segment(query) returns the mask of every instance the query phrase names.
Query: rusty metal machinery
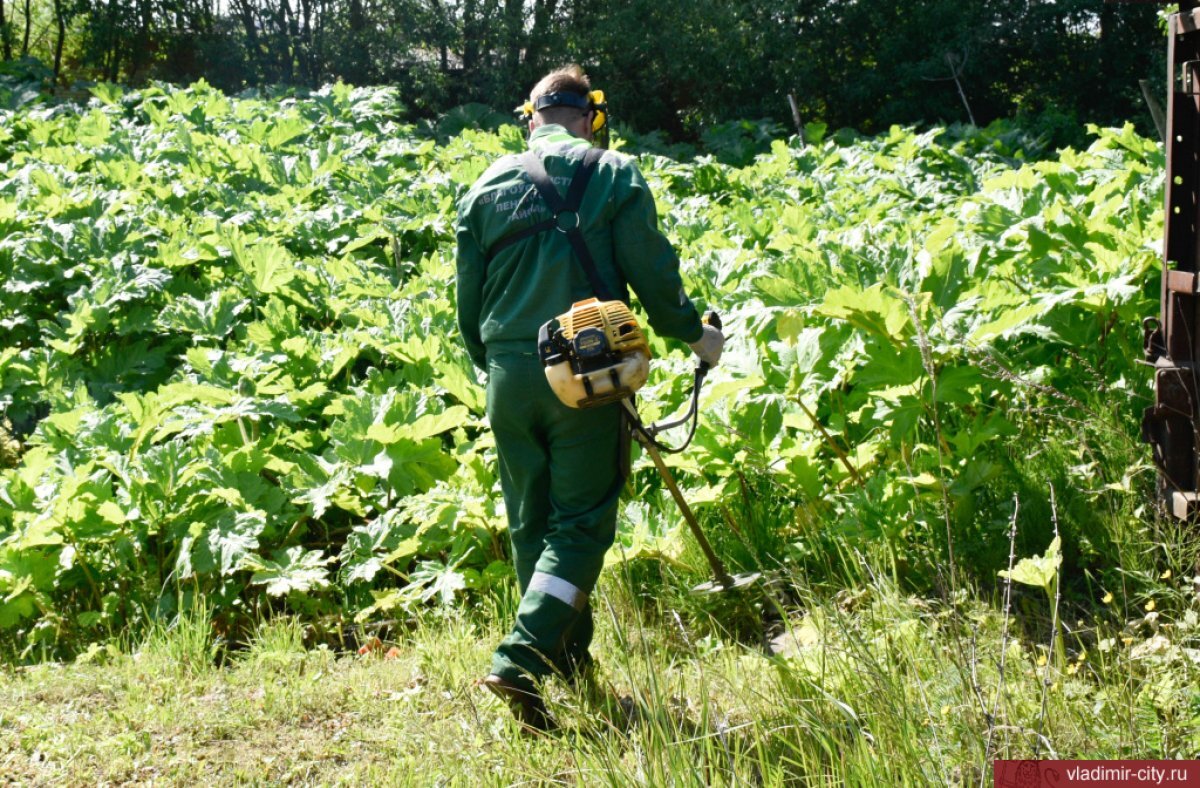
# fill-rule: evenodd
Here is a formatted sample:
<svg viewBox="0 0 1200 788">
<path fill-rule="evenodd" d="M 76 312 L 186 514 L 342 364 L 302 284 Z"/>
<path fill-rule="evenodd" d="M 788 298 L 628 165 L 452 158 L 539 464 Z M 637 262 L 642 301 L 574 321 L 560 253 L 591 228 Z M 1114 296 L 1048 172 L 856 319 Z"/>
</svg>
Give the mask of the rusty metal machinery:
<svg viewBox="0 0 1200 788">
<path fill-rule="evenodd" d="M 1164 133 L 1166 157 L 1165 219 L 1160 317 L 1144 321 L 1145 361 L 1154 367 L 1155 398 L 1153 406 L 1145 410 L 1142 425 L 1142 439 L 1151 444 L 1160 479 L 1160 490 L 1168 510 L 1178 518 L 1193 518 L 1200 514 L 1200 404 L 1198 378 L 1200 367 L 1200 0 L 1183 0 L 1169 21 L 1167 103 Z"/>
</svg>

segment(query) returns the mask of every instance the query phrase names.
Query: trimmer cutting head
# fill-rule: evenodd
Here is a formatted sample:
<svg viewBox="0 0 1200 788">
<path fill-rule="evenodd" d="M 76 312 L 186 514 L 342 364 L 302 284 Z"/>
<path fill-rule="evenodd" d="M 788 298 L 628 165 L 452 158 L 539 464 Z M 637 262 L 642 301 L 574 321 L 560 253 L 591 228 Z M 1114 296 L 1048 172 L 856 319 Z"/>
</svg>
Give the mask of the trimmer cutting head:
<svg viewBox="0 0 1200 788">
<path fill-rule="evenodd" d="M 699 584 L 691 589 L 692 594 L 707 594 L 718 593 L 746 587 L 758 582 L 762 577 L 762 572 L 754 572 L 729 575 L 721 579 L 716 579 Z"/>
<path fill-rule="evenodd" d="M 658 424 L 643 425 L 631 400 L 626 396 L 620 400 L 632 426 L 634 435 L 650 456 L 713 572 L 714 579 L 694 587 L 691 593 L 706 594 L 723 592 L 748 587 L 761 579 L 761 572 L 730 575 L 697 522 L 695 516 L 659 452 L 677 453 L 688 445 L 695 430 L 700 387 L 710 366 L 703 361 L 697 367 L 689 412 L 683 418 Z M 563 358 L 570 356 L 571 348 L 565 347 L 562 338 L 571 339 L 567 332 L 574 329 L 573 313 L 577 310 L 586 315 L 611 305 L 590 300 L 573 305 L 572 312 L 542 326 L 539 347 L 552 387 L 557 382 L 551 371 L 569 368 Z M 667 448 L 653 437 L 659 432 L 685 423 L 692 420 L 692 431 L 683 445 L 675 448 Z M 621 311 L 619 302 L 612 302 L 613 316 L 605 316 L 609 323 L 620 325 L 625 312 Z M 645 342 L 639 330 L 636 334 L 629 332 L 628 341 L 640 351 Z M 722 321 L 714 311 L 704 318 L 705 323 L 720 330 Z M 558 395 L 570 407 L 586 407 L 586 399 L 573 404 L 572 398 Z M 616 345 L 623 333 L 609 331 L 611 345 Z M 560 327 L 566 321 L 566 328 L 554 328 L 556 321 Z M 559 375 L 559 383 L 566 379 L 566 375 Z M 613 380 L 613 388 L 620 388 L 618 382 Z M 588 397 L 594 396 L 589 388 Z"/>
</svg>

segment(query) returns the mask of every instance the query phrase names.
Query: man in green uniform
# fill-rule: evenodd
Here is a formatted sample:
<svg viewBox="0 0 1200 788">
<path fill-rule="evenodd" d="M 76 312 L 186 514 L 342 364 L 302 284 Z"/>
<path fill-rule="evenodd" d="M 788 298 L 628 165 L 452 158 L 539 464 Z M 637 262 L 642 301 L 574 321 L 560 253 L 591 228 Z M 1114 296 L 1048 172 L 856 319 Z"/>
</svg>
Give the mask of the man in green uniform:
<svg viewBox="0 0 1200 788">
<path fill-rule="evenodd" d="M 593 622 L 589 599 L 615 535 L 618 498 L 624 480 L 621 469 L 622 410 L 617 403 L 581 410 L 566 406 L 553 394 L 536 351 L 539 327 L 580 301 L 596 294 L 565 232 L 530 231 L 553 216 L 516 155 L 497 160 L 460 200 L 457 230 L 457 319 L 472 361 L 487 372 L 487 413 L 494 435 L 521 599 L 514 628 L 498 647 L 484 685 L 504 699 L 524 726 L 544 730 L 552 725 L 538 691 L 538 681 L 555 673 L 571 681 L 589 665 Z M 607 290 L 628 303 L 627 286 L 637 294 L 654 332 L 687 342 L 702 360 L 717 364 L 723 344 L 721 331 L 703 324 L 681 285 L 678 257 L 658 228 L 653 195 L 630 157 L 605 151 L 595 166 L 576 213 L 594 267 Z M 531 92 L 530 149 L 539 155 L 550 180 L 560 193 L 566 192 L 591 143 L 596 115 L 588 79 L 577 66 L 547 74 Z"/>
</svg>

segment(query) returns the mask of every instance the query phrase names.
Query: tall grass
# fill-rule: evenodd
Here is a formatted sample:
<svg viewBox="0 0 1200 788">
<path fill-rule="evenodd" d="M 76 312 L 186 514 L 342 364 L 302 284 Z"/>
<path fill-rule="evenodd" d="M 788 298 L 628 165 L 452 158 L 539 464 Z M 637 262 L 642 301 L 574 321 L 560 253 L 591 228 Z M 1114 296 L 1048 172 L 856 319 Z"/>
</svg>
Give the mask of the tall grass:
<svg viewBox="0 0 1200 788">
<path fill-rule="evenodd" d="M 210 673 L 222 651 L 222 642 L 214 633 L 212 620 L 213 608 L 204 596 L 196 596 L 190 606 L 183 607 L 170 619 L 151 619 L 133 654 L 146 671 L 171 676 L 194 677 Z"/>
<path fill-rule="evenodd" d="M 144 762 L 182 782 L 222 780 L 392 784 L 803 785 L 976 785 L 990 777 L 990 759 L 1033 756 L 1170 758 L 1194 754 L 1200 741 L 1195 689 L 1200 676 L 1186 649 L 1196 630 L 1180 616 L 1174 626 L 1098 613 L 1083 621 L 1064 614 L 1068 664 L 1061 671 L 1051 660 L 1046 687 L 1047 611 L 1026 615 L 1016 599 L 1011 620 L 975 585 L 957 602 L 912 597 L 887 573 L 865 573 L 853 590 L 837 592 L 790 577 L 788 617 L 773 626 L 774 649 L 721 632 L 726 615 L 705 596 L 685 610 L 667 598 L 647 599 L 631 568 L 606 574 L 597 595 L 599 675 L 594 687 L 548 683 L 548 703 L 562 729 L 551 737 L 523 737 L 499 703 L 475 685 L 506 625 L 513 599 L 499 598 L 490 609 L 431 611 L 390 641 L 394 658 L 337 656 L 328 648 L 311 648 L 295 618 L 266 619 L 246 649 L 221 660 L 222 647 L 199 609 L 171 621 L 108 664 L 43 665 L 16 674 L 0 688 L 0 752 L 19 753 L 21 761 L 0 754 L 0 775 L 22 781 L 128 780 Z M 743 592 L 749 610 L 766 610 L 765 588 Z M 47 766 L 29 764 L 34 751 L 45 754 Z M 1162 597 L 1162 610 L 1182 602 Z"/>
<path fill-rule="evenodd" d="M 859 539 L 830 528 L 829 511 L 784 497 L 766 469 L 745 468 L 739 496 L 701 510 L 701 521 L 732 571 L 764 570 L 763 582 L 736 592 L 696 596 L 689 589 L 710 575 L 697 548 L 687 541 L 677 562 L 629 559 L 606 571 L 596 595 L 598 680 L 572 688 L 552 680 L 545 690 L 560 731 L 550 737 L 523 737 L 499 703 L 475 685 L 520 601 L 513 586 L 476 598 L 471 606 L 429 609 L 384 632 L 392 657 L 336 655 L 294 616 L 268 617 L 237 650 L 215 634 L 212 612 L 202 599 L 93 663 L 16 671 L 0 688 L 0 750 L 23 754 L 22 766 L 0 754 L 0 776 L 30 781 L 128 780 L 139 756 L 183 782 L 219 780 L 406 784 L 788 785 L 987 785 L 995 758 L 1178 758 L 1200 753 L 1200 606 L 1193 580 L 1198 545 L 1188 527 L 1154 516 L 1138 448 L 1113 413 L 1071 433 L 1049 424 L 1058 439 L 1010 460 L 1014 485 L 986 491 L 988 509 L 1006 521 L 959 535 L 957 593 L 929 596 L 913 567 L 933 554 L 906 555 L 904 542 Z M 1065 539 L 1060 598 L 1000 581 L 994 571 L 1043 550 L 1056 523 Z M 80 699 L 102 692 L 112 715 L 79 719 Z M 29 767 L 33 752 L 52 753 L 51 767 Z M 1061 657 L 1055 657 L 1051 631 L 1061 632 Z"/>
</svg>

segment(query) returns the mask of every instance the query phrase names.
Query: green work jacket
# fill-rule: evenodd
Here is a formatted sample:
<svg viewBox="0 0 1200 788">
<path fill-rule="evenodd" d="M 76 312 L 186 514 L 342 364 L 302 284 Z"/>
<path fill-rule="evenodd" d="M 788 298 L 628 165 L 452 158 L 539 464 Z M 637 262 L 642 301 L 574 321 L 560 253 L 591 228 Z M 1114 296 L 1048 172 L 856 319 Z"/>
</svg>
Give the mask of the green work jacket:
<svg viewBox="0 0 1200 788">
<path fill-rule="evenodd" d="M 525 174 L 518 155 L 504 156 L 491 165 L 458 203 L 457 242 L 457 299 L 458 323 L 473 363 L 485 369 L 487 352 L 535 353 L 539 326 L 570 308 L 576 302 L 595 295 L 564 233 L 551 230 L 510 245 L 488 260 L 488 250 L 509 234 L 553 216 Z M 608 150 L 598 164 L 579 210 L 581 227 L 599 273 L 612 294 L 628 303 L 627 286 L 637 294 L 652 329 L 659 335 L 694 343 L 703 333 L 698 313 L 683 290 L 678 257 L 658 226 L 653 195 L 631 157 Z M 589 143 L 557 125 L 545 125 L 532 132 L 528 145 L 542 154 L 547 173 L 563 195 Z"/>
</svg>

